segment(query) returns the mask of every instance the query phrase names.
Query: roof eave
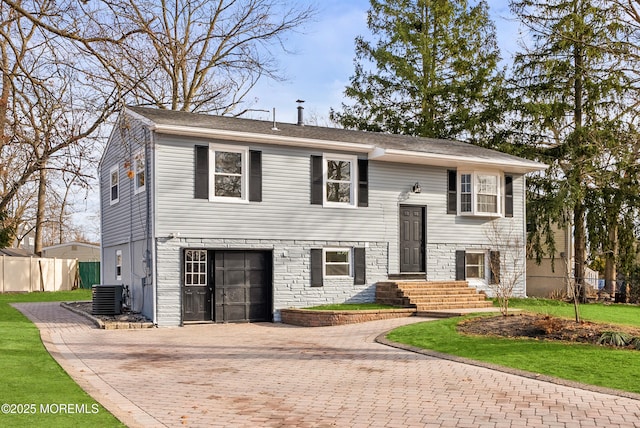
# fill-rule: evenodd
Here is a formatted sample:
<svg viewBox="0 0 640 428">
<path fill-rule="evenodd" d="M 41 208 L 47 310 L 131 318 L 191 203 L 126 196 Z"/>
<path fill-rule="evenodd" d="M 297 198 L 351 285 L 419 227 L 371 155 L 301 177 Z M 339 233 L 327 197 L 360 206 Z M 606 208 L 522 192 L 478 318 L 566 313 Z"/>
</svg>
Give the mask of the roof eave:
<svg viewBox="0 0 640 428">
<path fill-rule="evenodd" d="M 515 158 L 507 160 L 482 158 L 478 157 L 449 155 L 405 150 L 376 148 L 370 155 L 368 159 L 391 162 L 438 166 L 452 168 L 486 168 L 491 167 L 506 171 L 524 174 L 544 170 L 549 166 L 538 162 Z"/>
<path fill-rule="evenodd" d="M 363 153 L 368 153 L 375 149 L 375 145 L 325 140 L 285 136 L 277 134 L 277 130 L 272 134 L 262 134 L 206 128 L 200 128 L 185 126 L 159 124 L 155 124 L 152 129 L 156 132 L 164 134 L 186 136 L 208 138 L 223 138 L 236 141 L 291 146 L 310 148 L 342 150 Z"/>
<path fill-rule="evenodd" d="M 461 167 L 478 168 L 494 167 L 502 170 L 525 174 L 546 169 L 548 166 L 544 164 L 514 157 L 508 160 L 483 158 L 468 156 L 460 156 L 396 149 L 384 149 L 371 144 L 352 143 L 340 141 L 294 137 L 277 134 L 280 131 L 274 130 L 272 134 L 264 134 L 208 128 L 152 123 L 148 119 L 144 122 L 151 130 L 162 134 L 186 136 L 204 138 L 223 138 L 234 141 L 291 146 L 317 149 L 322 150 L 333 149 L 361 153 L 367 153 L 369 159 L 390 162 L 461 168 Z"/>
</svg>

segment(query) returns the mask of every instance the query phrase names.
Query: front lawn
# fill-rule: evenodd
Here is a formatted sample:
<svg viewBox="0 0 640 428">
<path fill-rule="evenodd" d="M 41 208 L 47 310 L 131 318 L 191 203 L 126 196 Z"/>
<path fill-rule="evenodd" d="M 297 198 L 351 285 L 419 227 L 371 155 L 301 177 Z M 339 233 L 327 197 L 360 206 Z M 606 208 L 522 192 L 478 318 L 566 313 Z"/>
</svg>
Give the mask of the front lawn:
<svg viewBox="0 0 640 428">
<path fill-rule="evenodd" d="M 2 382 L 0 382 L 0 402 L 2 409 L 0 416 L 0 425 L 10 427 L 26 427 L 41 426 L 54 427 L 85 426 L 118 427 L 124 426 L 112 415 L 79 387 L 47 352 L 41 341 L 38 329 L 24 316 L 8 304 L 19 302 L 62 301 L 91 300 L 91 290 L 74 290 L 76 291 L 18 294 L 0 294 L 0 367 L 2 367 Z"/>
<path fill-rule="evenodd" d="M 637 381 L 637 375 L 640 371 L 640 351 L 612 348 L 583 344 L 525 339 L 512 339 L 484 336 L 468 336 L 460 334 L 456 331 L 456 324 L 467 317 L 459 317 L 410 325 L 398 328 L 389 333 L 387 338 L 393 341 L 472 359 L 594 385 L 640 393 L 640 385 Z M 580 305 L 582 317 L 586 320 L 640 326 L 640 307 L 592 304 Z M 550 301 L 546 305 L 541 300 L 517 299 L 512 306 L 546 314 L 573 317 L 573 306 Z"/>
<path fill-rule="evenodd" d="M 591 321 L 634 326 L 640 328 L 640 307 L 631 305 L 616 305 L 598 303 L 579 305 L 579 312 L 582 319 Z M 574 319 L 575 316 L 573 304 L 555 300 L 530 298 L 519 298 L 510 300 L 509 308 L 518 308 L 527 311 Z"/>
</svg>

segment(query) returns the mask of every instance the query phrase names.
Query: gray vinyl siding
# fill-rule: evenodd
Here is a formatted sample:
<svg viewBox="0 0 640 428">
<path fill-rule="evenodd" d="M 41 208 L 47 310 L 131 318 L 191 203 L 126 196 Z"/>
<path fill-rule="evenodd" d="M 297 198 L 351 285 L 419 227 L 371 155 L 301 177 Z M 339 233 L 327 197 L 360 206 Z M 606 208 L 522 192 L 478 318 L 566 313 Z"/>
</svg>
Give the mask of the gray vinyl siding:
<svg viewBox="0 0 640 428">
<path fill-rule="evenodd" d="M 194 145 L 199 144 L 236 144 L 224 141 L 185 139 L 163 135 L 157 141 L 158 178 L 157 183 L 158 213 L 157 236 L 162 239 L 171 235 L 189 238 L 215 239 L 335 240 L 348 239 L 356 241 L 387 242 L 389 246 L 389 273 L 399 273 L 399 206 L 403 204 L 427 206 L 426 237 L 428 247 L 453 245 L 460 249 L 487 245 L 487 223 L 497 221 L 515 228 L 514 232 L 524 234 L 523 209 L 524 181 L 522 175 L 514 175 L 514 217 L 498 219 L 447 214 L 447 168 L 369 161 L 369 207 L 331 208 L 310 204 L 310 155 L 322 155 L 322 152 L 287 147 L 246 145 L 249 149 L 262 151 L 263 182 L 263 202 L 223 203 L 194 198 Z M 410 191 L 415 182 L 419 182 L 423 192 L 417 194 Z"/>
<path fill-rule="evenodd" d="M 102 244 L 107 246 L 129 241 L 143 239 L 147 236 L 147 215 L 146 211 L 147 193 L 143 192 L 135 194 L 134 179 L 128 178 L 127 173 L 129 169 L 133 170 L 134 155 L 148 144 L 148 131 L 141 126 L 135 126 L 138 122 L 133 122 L 129 127 L 123 128 L 118 121 L 112 133 L 100 166 L 101 222 Z M 118 165 L 119 177 L 119 202 L 110 205 L 110 172 L 114 165 Z M 151 184 L 151 174 L 147 173 L 145 177 L 147 189 Z M 146 163 L 150 162 L 148 155 Z M 148 164 L 147 171 L 151 170 Z M 127 162 L 130 167 L 126 168 Z"/>
<path fill-rule="evenodd" d="M 152 186 L 151 159 L 147 150 L 146 157 L 145 191 L 135 193 L 135 178 L 129 178 L 127 172 L 134 169 L 135 155 L 149 145 L 149 132 L 137 122 L 131 122 L 125 127 L 119 121 L 115 126 L 100 164 L 101 232 L 102 260 L 102 282 L 106 284 L 121 284 L 129 286 L 133 309 L 153 319 L 153 292 L 148 269 L 152 267 L 152 263 L 145 263 L 148 247 L 147 242 L 151 225 L 147 211 L 147 190 Z M 114 165 L 118 165 L 119 177 L 119 200 L 114 205 L 110 203 L 111 192 L 110 179 L 111 170 Z M 123 259 L 121 280 L 116 280 L 115 269 L 116 250 L 121 250 Z"/>
<path fill-rule="evenodd" d="M 310 203 L 310 154 L 322 155 L 322 153 L 302 149 L 271 146 L 247 145 L 251 150 L 262 150 L 262 202 L 234 203 L 216 202 L 194 198 L 194 140 L 186 141 L 163 136 L 159 141 L 157 152 L 158 166 L 157 199 L 158 213 L 157 236 L 164 237 L 177 233 L 186 237 L 241 239 L 248 237 L 255 239 L 305 239 L 314 240 L 339 239 L 347 234 L 351 240 L 376 240 L 382 236 L 383 222 L 382 206 L 372 206 L 361 208 L 328 208 Z M 201 140 L 197 144 L 211 143 L 230 144 L 223 141 Z"/>
</svg>

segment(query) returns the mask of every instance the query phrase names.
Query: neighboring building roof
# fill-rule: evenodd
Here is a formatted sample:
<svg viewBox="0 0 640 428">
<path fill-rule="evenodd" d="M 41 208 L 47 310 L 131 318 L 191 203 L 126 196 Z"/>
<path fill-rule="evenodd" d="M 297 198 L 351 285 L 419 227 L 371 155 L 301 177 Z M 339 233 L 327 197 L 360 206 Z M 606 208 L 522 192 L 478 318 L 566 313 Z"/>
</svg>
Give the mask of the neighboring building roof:
<svg viewBox="0 0 640 428">
<path fill-rule="evenodd" d="M 528 160 L 493 150 L 458 141 L 349 130 L 344 129 L 280 123 L 275 124 L 270 121 L 255 120 L 140 107 L 127 107 L 126 112 L 146 123 L 152 130 L 158 133 L 209 138 L 213 137 L 267 144 L 287 145 L 323 149 L 343 150 L 366 153 L 369 159 L 373 160 L 443 166 L 448 167 L 465 167 L 492 166 L 511 171 L 523 173 L 538 171 L 547 168 L 545 164 Z"/>
<path fill-rule="evenodd" d="M 64 243 L 45 247 L 41 250 L 45 251 L 60 248 L 71 246 L 78 246 L 85 247 L 93 249 L 100 249 L 100 245 L 98 244 L 87 243 L 75 241 L 72 242 Z"/>
<path fill-rule="evenodd" d="M 4 249 L 0 249 L 0 256 L 5 255 L 5 256 L 18 257 L 38 257 L 36 254 L 28 250 L 19 248 L 2 248 Z"/>
</svg>

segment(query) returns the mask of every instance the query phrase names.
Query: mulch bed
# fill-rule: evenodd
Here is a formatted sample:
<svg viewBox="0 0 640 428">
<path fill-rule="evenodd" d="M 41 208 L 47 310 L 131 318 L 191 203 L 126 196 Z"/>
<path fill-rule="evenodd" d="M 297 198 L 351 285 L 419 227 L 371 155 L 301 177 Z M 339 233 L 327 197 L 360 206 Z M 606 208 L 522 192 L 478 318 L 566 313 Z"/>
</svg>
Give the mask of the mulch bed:
<svg viewBox="0 0 640 428">
<path fill-rule="evenodd" d="M 529 338 L 541 340 L 553 340 L 597 344 L 603 332 L 612 331 L 625 333 L 635 337 L 640 337 L 640 329 L 630 327 L 584 321 L 578 324 L 572 319 L 567 319 L 538 314 L 521 313 L 505 316 L 495 316 L 471 318 L 460 323 L 457 328 L 460 333 L 475 335 L 486 335 L 510 338 Z"/>
<path fill-rule="evenodd" d="M 62 305 L 71 309 L 75 312 L 84 315 L 93 320 L 99 320 L 99 328 L 111 329 L 149 328 L 153 326 L 153 322 L 141 314 L 129 311 L 128 309 L 124 308 L 121 314 L 113 315 L 94 315 L 92 312 L 92 302 L 80 301 L 78 302 L 66 302 Z"/>
</svg>

